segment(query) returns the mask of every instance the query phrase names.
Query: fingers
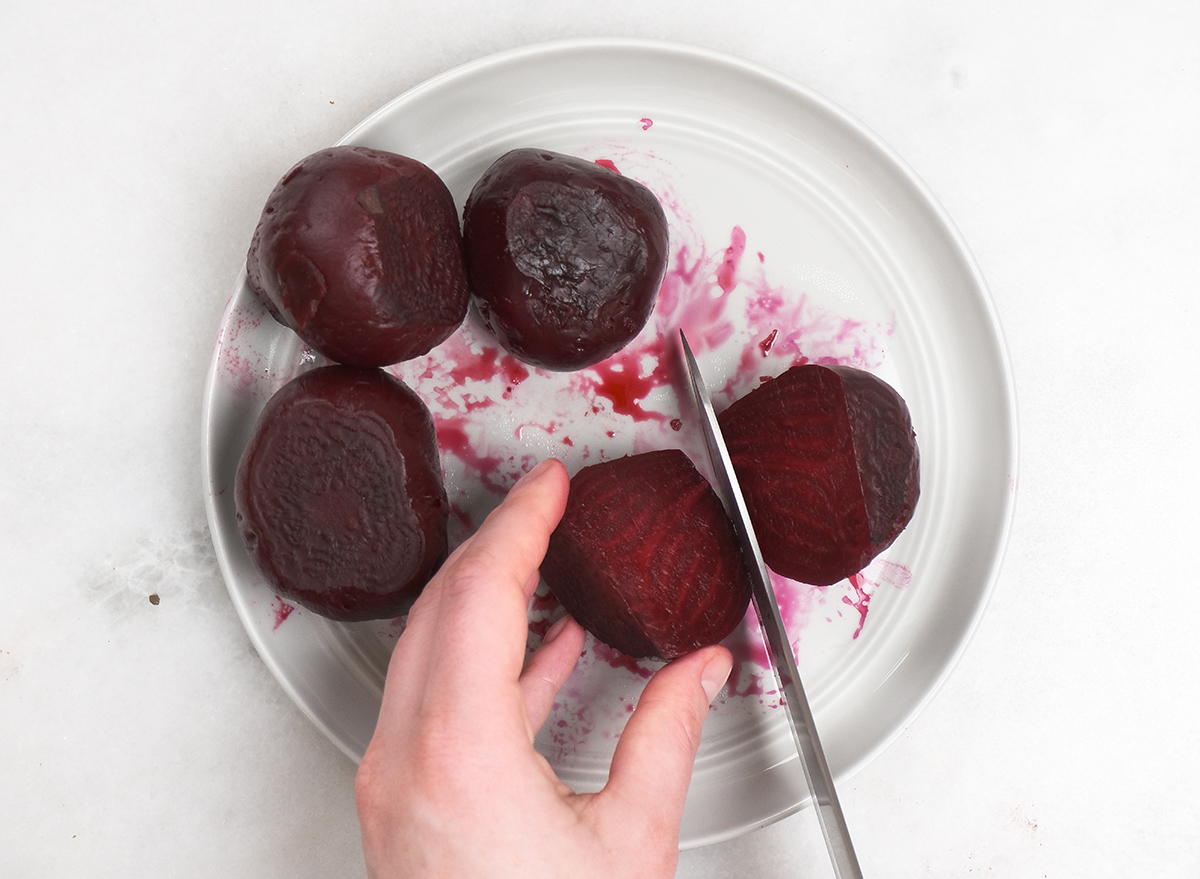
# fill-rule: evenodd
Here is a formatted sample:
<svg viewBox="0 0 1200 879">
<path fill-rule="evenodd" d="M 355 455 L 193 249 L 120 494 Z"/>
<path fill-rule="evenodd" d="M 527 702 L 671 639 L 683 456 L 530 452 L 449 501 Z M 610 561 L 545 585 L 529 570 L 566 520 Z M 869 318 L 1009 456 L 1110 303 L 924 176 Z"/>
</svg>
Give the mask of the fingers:
<svg viewBox="0 0 1200 879">
<path fill-rule="evenodd" d="M 608 784 L 599 797 L 620 802 L 612 809 L 638 815 L 658 823 L 649 831 L 656 834 L 669 833 L 676 838 L 704 721 L 712 699 L 724 684 L 731 670 L 732 657 L 725 647 L 712 646 L 672 662 L 657 672 L 647 685 L 636 708 L 619 740 L 613 759 Z M 655 803 L 655 809 L 647 810 L 646 803 Z"/>
<path fill-rule="evenodd" d="M 531 741 L 546 719 L 558 693 L 574 668 L 583 646 L 585 635 L 583 628 L 569 614 L 555 622 L 547 632 L 543 642 L 528 660 L 519 680 L 530 728 L 529 733 Z"/>
<path fill-rule="evenodd" d="M 520 585 L 524 585 L 530 574 L 538 568 L 545 553 L 550 534 L 557 525 L 565 508 L 569 482 L 564 464 L 555 459 L 545 459 L 521 478 L 464 547 L 464 554 L 477 554 L 496 558 L 508 572 L 519 570 Z"/>
<path fill-rule="evenodd" d="M 441 653 L 460 663 L 467 656 L 485 657 L 493 664 L 502 660 L 501 672 L 515 682 L 524 660 L 528 603 L 550 536 L 565 508 L 569 482 L 564 466 L 555 460 L 548 458 L 519 480 L 500 506 L 494 509 L 477 532 L 455 552 L 440 574 L 439 637 L 450 642 Z"/>
<path fill-rule="evenodd" d="M 529 597 L 538 582 L 536 574 L 552 532 L 565 507 L 569 483 L 564 466 L 550 458 L 523 476 L 473 536 L 457 548 L 426 588 L 409 614 L 408 626 L 394 651 L 384 695 L 383 715 L 412 712 L 415 701 L 426 702 L 431 698 L 461 698 L 463 711 L 478 709 L 477 698 L 504 698 L 515 689 L 524 659 Z"/>
</svg>

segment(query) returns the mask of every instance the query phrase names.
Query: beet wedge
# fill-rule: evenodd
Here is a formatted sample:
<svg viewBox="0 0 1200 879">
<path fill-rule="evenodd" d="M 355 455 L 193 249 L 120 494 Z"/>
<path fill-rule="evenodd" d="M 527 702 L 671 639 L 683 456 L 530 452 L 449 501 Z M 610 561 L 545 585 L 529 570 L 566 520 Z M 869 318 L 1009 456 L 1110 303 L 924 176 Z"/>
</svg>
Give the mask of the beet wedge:
<svg viewBox="0 0 1200 879">
<path fill-rule="evenodd" d="M 891 386 L 869 373 L 848 366 L 797 365 L 733 403 L 717 417 L 767 565 L 779 574 L 812 585 L 829 585 L 860 571 L 892 543 L 911 520 L 919 495 L 919 453 L 907 404 Z"/>
<path fill-rule="evenodd" d="M 732 525 L 715 492 L 682 451 L 664 450 L 625 457 L 583 468 L 572 478 L 566 512 L 551 538 L 541 572 L 552 592 L 577 621 L 604 643 L 630 656 L 671 659 L 724 639 L 742 620 L 750 600 L 751 586 Z"/>
</svg>

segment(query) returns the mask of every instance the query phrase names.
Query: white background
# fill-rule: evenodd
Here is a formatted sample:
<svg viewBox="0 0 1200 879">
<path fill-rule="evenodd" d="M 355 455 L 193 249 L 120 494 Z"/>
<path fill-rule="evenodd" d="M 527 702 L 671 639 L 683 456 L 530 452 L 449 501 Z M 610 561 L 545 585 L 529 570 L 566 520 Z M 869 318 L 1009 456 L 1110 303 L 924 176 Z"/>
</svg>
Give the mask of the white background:
<svg viewBox="0 0 1200 879">
<path fill-rule="evenodd" d="M 490 52 L 561 37 L 632 36 L 686 42 L 739 55 L 782 71 L 844 106 L 898 151 L 943 202 L 977 257 L 1003 321 L 1017 383 L 1022 448 L 1017 514 L 1004 569 L 987 616 L 959 666 L 924 713 L 840 792 L 868 876 L 1200 877 L 1200 743 L 1197 550 L 1200 412 L 1195 347 L 1200 259 L 1200 7 L 1182 2 L 742 2 L 367 2 L 363 0 L 178 4 L 6 0 L 0 8 L 0 831 L 0 877 L 360 877 L 363 873 L 352 793 L 354 766 L 296 710 L 252 650 L 222 584 L 203 514 L 199 453 L 201 391 L 219 321 L 267 192 L 297 158 L 337 140 L 367 114 L 425 78 Z M 679 877 L 822 877 L 830 872 L 810 813 L 742 838 L 682 855 Z"/>
</svg>

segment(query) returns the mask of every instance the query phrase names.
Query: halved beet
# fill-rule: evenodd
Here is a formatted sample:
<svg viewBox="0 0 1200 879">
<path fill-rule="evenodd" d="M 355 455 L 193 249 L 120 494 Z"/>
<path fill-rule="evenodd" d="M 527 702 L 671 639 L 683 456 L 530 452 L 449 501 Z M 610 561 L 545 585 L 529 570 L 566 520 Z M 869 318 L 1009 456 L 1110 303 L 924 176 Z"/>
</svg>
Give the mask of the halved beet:
<svg viewBox="0 0 1200 879">
<path fill-rule="evenodd" d="M 891 386 L 866 371 L 848 367 L 807 364 L 793 367 L 733 403 L 718 418 L 766 563 L 781 575 L 813 585 L 829 585 L 860 570 L 895 540 L 912 518 L 919 495 L 919 454 L 907 404 Z"/>
<path fill-rule="evenodd" d="M 541 572 L 552 592 L 576 620 L 599 639 L 629 656 L 671 659 L 722 640 L 740 623 L 749 603 L 751 588 L 734 530 L 717 495 L 682 451 L 668 450 L 634 455 L 582 468 L 571 480 L 566 512 L 551 538 Z"/>
<path fill-rule="evenodd" d="M 385 619 L 404 613 L 447 555 L 448 507 L 432 419 L 421 399 L 401 382 L 378 369 L 335 365 L 311 371 L 288 383 L 269 400 L 240 459 L 235 486 L 236 517 L 241 536 L 254 563 L 277 593 L 325 616 L 342 621 Z"/>
<path fill-rule="evenodd" d="M 338 146 L 309 155 L 286 174 L 269 197 L 253 237 L 247 260 L 248 283 L 278 321 L 289 327 L 314 348 L 338 363 L 361 366 L 384 366 L 424 354 L 448 337 L 463 322 L 470 301 L 457 211 L 451 192 L 432 170 L 414 159 L 364 147 Z"/>
<path fill-rule="evenodd" d="M 597 363 L 624 347 L 642 330 L 652 310 L 667 263 L 668 227 L 662 207 L 647 187 L 597 163 L 544 150 L 518 149 L 501 156 L 474 186 L 464 209 L 464 238 L 472 291 L 483 322 L 507 350 L 526 362 L 553 370 L 575 370 Z"/>
</svg>

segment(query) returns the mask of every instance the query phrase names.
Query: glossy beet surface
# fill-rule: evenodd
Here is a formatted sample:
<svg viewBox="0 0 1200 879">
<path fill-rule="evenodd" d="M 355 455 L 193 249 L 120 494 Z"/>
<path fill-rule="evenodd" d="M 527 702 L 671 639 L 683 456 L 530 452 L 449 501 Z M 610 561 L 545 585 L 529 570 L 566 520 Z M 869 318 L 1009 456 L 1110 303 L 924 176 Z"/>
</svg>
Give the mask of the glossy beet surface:
<svg viewBox="0 0 1200 879">
<path fill-rule="evenodd" d="M 308 372 L 283 387 L 268 403 L 241 458 L 236 478 L 235 497 L 238 525 L 247 550 L 264 577 L 279 594 L 325 616 L 344 621 L 391 618 L 404 612 L 446 556 L 448 504 L 442 478 L 433 423 L 422 401 L 402 383 L 378 369 L 331 366 Z"/>
<path fill-rule="evenodd" d="M 449 336 L 464 321 L 470 298 L 456 206 L 450 192 L 434 172 L 416 160 L 363 147 L 340 146 L 315 153 L 292 168 L 271 193 L 253 237 L 247 260 L 248 283 L 278 320 L 298 333 L 311 346 L 338 363 L 362 366 L 384 366 L 424 354 Z"/>
<path fill-rule="evenodd" d="M 495 162 L 473 188 L 464 211 L 464 237 L 472 289 L 482 320 L 507 350 L 529 363 L 554 370 L 575 370 L 597 363 L 621 349 L 637 335 L 650 316 L 666 266 L 669 229 L 661 205 L 646 187 L 596 163 L 543 150 L 521 149 L 509 152 Z"/>
<path fill-rule="evenodd" d="M 893 388 L 868 372 L 847 367 L 807 364 L 794 367 L 739 399 L 718 417 L 766 563 L 779 574 L 813 585 L 829 585 L 858 572 L 892 543 L 911 519 L 919 496 L 919 454 L 907 406 Z"/>
<path fill-rule="evenodd" d="M 575 619 L 602 641 L 630 656 L 672 659 L 721 640 L 738 625 L 748 606 L 751 588 L 733 528 L 716 494 L 682 451 L 666 450 L 626 457 L 582 468 L 572 479 L 566 513 L 552 536 L 541 571 L 552 592 Z"/>
</svg>

